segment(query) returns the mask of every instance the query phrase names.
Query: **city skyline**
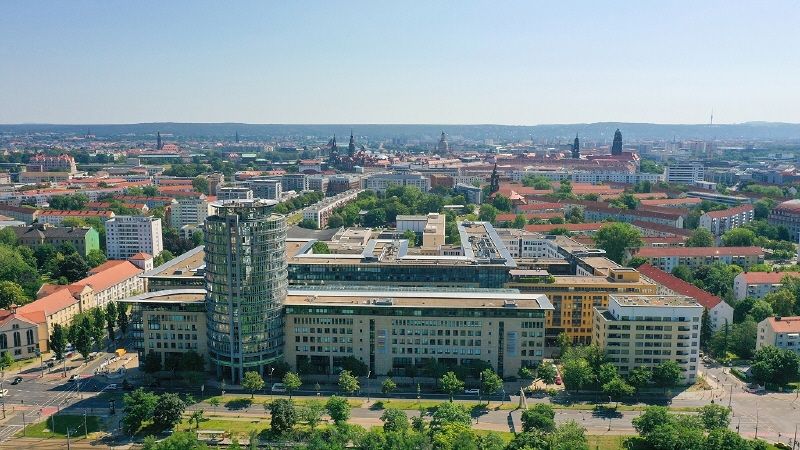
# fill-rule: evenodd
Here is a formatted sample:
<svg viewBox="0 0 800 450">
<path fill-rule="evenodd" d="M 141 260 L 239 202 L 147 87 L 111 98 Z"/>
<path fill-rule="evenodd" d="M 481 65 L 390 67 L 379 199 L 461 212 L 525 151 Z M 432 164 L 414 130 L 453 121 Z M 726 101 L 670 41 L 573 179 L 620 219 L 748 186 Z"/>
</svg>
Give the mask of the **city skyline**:
<svg viewBox="0 0 800 450">
<path fill-rule="evenodd" d="M 85 3 L 40 6 L 14 2 L 1 5 L 0 36 L 6 44 L 0 54 L 10 69 L 0 73 L 0 91 L 6 107 L 0 113 L 0 123 L 121 123 L 154 122 L 341 123 L 542 124 L 617 121 L 664 123 L 708 123 L 713 109 L 714 123 L 757 121 L 800 122 L 795 107 L 800 94 L 794 87 L 800 67 L 793 56 L 799 38 L 790 32 L 800 13 L 791 2 L 771 2 L 769 8 L 744 2 L 674 3 L 642 6 L 634 3 L 553 5 L 467 3 L 409 4 L 401 8 L 360 2 L 311 2 L 279 5 L 243 2 L 231 6 L 208 3 Z"/>
</svg>

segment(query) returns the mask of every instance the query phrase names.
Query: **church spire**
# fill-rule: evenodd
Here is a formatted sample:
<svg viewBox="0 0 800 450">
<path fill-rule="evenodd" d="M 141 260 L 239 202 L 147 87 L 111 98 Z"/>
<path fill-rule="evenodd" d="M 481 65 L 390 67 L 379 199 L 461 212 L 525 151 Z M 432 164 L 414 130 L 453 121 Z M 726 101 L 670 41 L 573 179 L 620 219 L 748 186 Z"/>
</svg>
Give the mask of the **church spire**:
<svg viewBox="0 0 800 450">
<path fill-rule="evenodd" d="M 353 134 L 353 130 L 351 128 L 351 132 L 348 147 L 348 156 L 352 157 L 355 153 L 355 148 L 356 150 L 355 143 Z"/>
<path fill-rule="evenodd" d="M 157 134 L 157 150 L 162 150 L 162 141 L 160 133 L 160 131 L 158 131 Z"/>
<path fill-rule="evenodd" d="M 499 176 L 497 172 L 497 163 L 495 163 L 494 166 L 490 179 L 490 193 L 494 193 L 498 191 L 499 189 Z"/>
<path fill-rule="evenodd" d="M 617 129 L 614 135 L 612 147 L 611 152 L 612 155 L 622 155 L 622 135 L 619 129 Z"/>
<path fill-rule="evenodd" d="M 579 159 L 580 157 L 580 144 L 578 135 L 576 132 L 576 138 L 575 136 L 574 142 L 572 146 L 572 158 L 575 159 Z"/>
</svg>

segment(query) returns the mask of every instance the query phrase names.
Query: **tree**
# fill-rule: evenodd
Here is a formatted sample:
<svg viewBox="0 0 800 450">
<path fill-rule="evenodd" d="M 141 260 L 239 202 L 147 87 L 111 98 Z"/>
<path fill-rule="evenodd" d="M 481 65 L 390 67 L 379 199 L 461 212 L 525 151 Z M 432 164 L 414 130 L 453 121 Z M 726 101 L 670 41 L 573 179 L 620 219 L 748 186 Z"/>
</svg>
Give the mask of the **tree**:
<svg viewBox="0 0 800 450">
<path fill-rule="evenodd" d="M 92 321 L 92 331 L 93 339 L 98 346 L 101 344 L 106 330 L 106 315 L 104 310 L 99 307 L 91 309 Z"/>
<path fill-rule="evenodd" d="M 56 277 L 65 277 L 70 282 L 74 282 L 86 277 L 90 266 L 84 260 L 78 253 L 71 253 L 66 255 L 65 255 L 63 260 L 61 260 L 53 276 Z"/>
<path fill-rule="evenodd" d="M 49 344 L 55 355 L 58 360 L 63 359 L 66 348 L 67 340 L 63 328 L 60 324 L 53 324 L 53 331 L 50 337 Z"/>
<path fill-rule="evenodd" d="M 610 363 L 604 363 L 600 365 L 597 375 L 598 382 L 601 386 L 619 377 L 618 369 L 614 364 Z"/>
<path fill-rule="evenodd" d="M 209 188 L 209 184 L 208 179 L 202 176 L 196 176 L 192 181 L 192 185 L 194 190 L 200 193 L 208 195 L 210 193 Z"/>
<path fill-rule="evenodd" d="M 579 391 L 586 386 L 592 384 L 594 377 L 592 369 L 588 362 L 582 358 L 572 358 L 565 361 L 563 365 L 563 381 L 566 388 L 570 390 Z"/>
<path fill-rule="evenodd" d="M 132 435 L 141 428 L 142 423 L 153 418 L 153 414 L 159 399 L 158 395 L 148 392 L 140 388 L 129 394 L 125 394 L 123 398 L 124 407 L 123 410 L 124 415 L 123 422 L 123 427 L 127 433 Z"/>
<path fill-rule="evenodd" d="M 0 354 L 0 374 L 4 375 L 5 370 L 12 366 L 14 362 L 14 358 L 6 351 L 2 351 Z"/>
<path fill-rule="evenodd" d="M 161 356 L 157 354 L 153 351 L 151 351 L 146 354 L 142 363 L 142 369 L 145 373 L 152 374 L 158 372 L 162 370 L 162 365 Z"/>
<path fill-rule="evenodd" d="M 360 389 L 359 383 L 356 377 L 352 375 L 350 371 L 344 370 L 339 374 L 338 383 L 339 389 L 346 394 L 351 395 Z"/>
<path fill-rule="evenodd" d="M 107 259 L 105 254 L 101 250 L 97 249 L 92 249 L 86 256 L 86 261 L 90 268 L 94 268 L 106 262 Z"/>
<path fill-rule="evenodd" d="M 204 443 L 199 441 L 195 433 L 188 432 L 177 432 L 158 442 L 153 436 L 146 437 L 143 442 L 142 450 L 182 450 L 186 449 L 199 450 L 207 450 L 208 446 Z M 229 446 L 230 450 L 233 447 Z"/>
<path fill-rule="evenodd" d="M 404 432 L 408 430 L 409 426 L 409 422 L 407 414 L 403 410 L 392 408 L 390 408 L 385 410 L 380 419 L 383 423 L 384 432 Z"/>
<path fill-rule="evenodd" d="M 623 398 L 633 395 L 635 393 L 636 389 L 619 377 L 614 378 L 601 386 L 604 393 L 612 399 L 610 400 L 618 401 Z"/>
<path fill-rule="evenodd" d="M 587 439 L 585 434 L 586 430 L 573 420 L 569 420 L 558 427 L 551 436 L 551 443 L 550 450 L 589 450 Z"/>
<path fill-rule="evenodd" d="M 357 377 L 360 376 L 366 376 L 368 372 L 368 367 L 366 364 L 355 357 L 351 356 L 346 356 L 348 357 L 343 358 L 341 364 L 342 369 L 349 371 L 353 375 Z"/>
<path fill-rule="evenodd" d="M 555 367 L 552 363 L 548 362 L 542 362 L 537 369 L 537 375 L 544 383 L 549 384 L 553 384 L 555 381 L 557 375 L 557 371 Z"/>
<path fill-rule="evenodd" d="M 756 442 L 751 443 L 741 437 L 738 433 L 728 429 L 717 428 L 711 431 L 708 435 L 702 447 L 703 450 L 757 450 L 761 447 L 758 447 Z"/>
<path fill-rule="evenodd" d="M 652 373 L 652 379 L 658 386 L 666 388 L 675 386 L 680 380 L 682 376 L 682 371 L 678 363 L 672 360 L 666 360 L 653 368 Z"/>
<path fill-rule="evenodd" d="M 200 422 L 204 420 L 204 410 L 202 409 L 198 409 L 194 411 L 193 411 L 190 417 L 189 422 L 190 424 L 195 421 L 196 429 L 199 429 L 199 426 Z"/>
<path fill-rule="evenodd" d="M 758 324 L 749 317 L 746 320 L 738 324 L 734 324 L 730 342 L 729 349 L 735 353 L 738 357 L 749 359 L 752 355 L 756 345 Z"/>
<path fill-rule="evenodd" d="M 21 286 L 15 282 L 11 281 L 0 281 L 0 308 L 7 309 L 12 305 L 20 306 L 28 303 L 30 299 Z"/>
<path fill-rule="evenodd" d="M 748 312 L 748 316 L 753 318 L 754 321 L 760 322 L 766 318 L 771 317 L 775 315 L 773 309 L 772 305 L 763 299 L 758 299 L 760 300 L 756 300 L 750 304 L 751 306 Z M 741 321 L 745 321 L 746 317 L 742 317 Z"/>
<path fill-rule="evenodd" d="M 567 333 L 562 331 L 557 336 L 557 343 L 560 350 L 560 355 L 565 355 L 572 346 L 572 339 Z"/>
<path fill-rule="evenodd" d="M 291 400 L 292 396 L 292 393 L 301 387 L 302 381 L 298 374 L 292 372 L 288 372 L 283 376 L 282 382 L 287 390 Z"/>
<path fill-rule="evenodd" d="M 254 392 L 263 388 L 265 384 L 264 380 L 261 376 L 257 371 L 248 371 L 244 373 L 243 378 L 241 382 L 242 387 L 251 392 L 251 399 L 254 398 Z"/>
<path fill-rule="evenodd" d="M 441 390 L 448 394 L 450 402 L 454 401 L 453 400 L 453 396 L 457 393 L 463 391 L 465 384 L 458 378 L 454 372 L 450 371 L 445 373 L 439 380 Z"/>
<path fill-rule="evenodd" d="M 673 268 L 671 274 L 680 279 L 691 283 L 693 280 L 693 274 L 691 268 L 682 264 L 680 264 Z"/>
<path fill-rule="evenodd" d="M 626 248 L 637 248 L 643 245 L 640 232 L 634 227 L 627 223 L 617 222 L 613 222 L 602 226 L 594 235 L 594 239 L 597 246 L 606 251 L 607 257 L 612 260 L 621 264 L 625 255 Z"/>
<path fill-rule="evenodd" d="M 714 247 L 714 238 L 710 231 L 704 228 L 698 228 L 694 230 L 686 242 L 686 247 Z"/>
<path fill-rule="evenodd" d="M 494 223 L 499 212 L 495 207 L 490 204 L 484 204 L 480 206 L 479 215 L 479 220 Z"/>
<path fill-rule="evenodd" d="M 381 386 L 381 392 L 388 397 L 397 389 L 397 386 L 395 382 L 390 378 L 386 378 L 383 382 Z"/>
<path fill-rule="evenodd" d="M 123 335 L 126 333 L 128 324 L 127 304 L 123 303 L 117 304 L 117 314 L 118 312 L 117 321 L 118 328 L 119 328 Z"/>
<path fill-rule="evenodd" d="M 514 219 L 511 225 L 514 228 L 519 229 L 523 229 L 526 224 L 525 216 L 521 214 L 517 214 Z"/>
<path fill-rule="evenodd" d="M 632 370 L 628 375 L 628 383 L 632 386 L 637 390 L 647 386 L 651 380 L 652 376 L 652 372 L 648 369 L 643 367 L 637 367 Z"/>
<path fill-rule="evenodd" d="M 509 198 L 497 193 L 492 201 L 492 206 L 496 208 L 499 211 L 507 212 L 511 211 L 513 206 L 511 201 Z"/>
<path fill-rule="evenodd" d="M 751 369 L 754 379 L 761 384 L 770 383 L 781 386 L 786 384 L 797 376 L 800 365 L 800 356 L 790 350 L 779 349 L 773 346 L 764 346 L 755 352 L 754 359 L 754 363 Z"/>
<path fill-rule="evenodd" d="M 312 430 L 313 430 L 320 421 L 325 411 L 325 406 L 320 400 L 310 400 L 298 410 L 298 416 L 300 420 L 305 421 Z"/>
<path fill-rule="evenodd" d="M 524 411 L 521 417 L 523 431 L 526 432 L 540 431 L 546 433 L 552 432 L 556 429 L 555 420 L 554 422 L 555 413 L 553 409 L 549 404 L 541 403 L 536 403 L 533 407 Z"/>
<path fill-rule="evenodd" d="M 84 360 L 88 360 L 88 356 L 91 351 L 92 343 L 92 326 L 89 317 L 84 316 L 80 323 L 73 325 L 75 328 L 74 335 L 75 333 L 74 345 L 75 349 L 81 354 Z"/>
<path fill-rule="evenodd" d="M 267 405 L 265 404 L 266 409 L 268 406 L 271 416 L 271 428 L 273 432 L 279 435 L 283 434 L 292 430 L 297 421 L 297 414 L 294 405 L 290 400 L 284 399 L 276 399 Z"/>
<path fill-rule="evenodd" d="M 704 309 L 702 315 L 701 320 L 700 337 L 700 348 L 706 349 L 710 342 L 713 335 L 713 329 L 708 309 Z"/>
<path fill-rule="evenodd" d="M 765 295 L 763 300 L 769 304 L 770 304 L 775 315 L 780 316 L 790 316 L 794 313 L 795 307 L 795 297 L 794 293 L 784 288 L 778 290 Z"/>
<path fill-rule="evenodd" d="M 326 408 L 329 415 L 336 425 L 340 425 L 346 422 L 349 418 L 351 409 L 347 399 L 333 395 L 329 398 L 326 404 Z"/>
<path fill-rule="evenodd" d="M 632 422 L 635 430 L 641 435 L 646 435 L 652 432 L 657 426 L 670 422 L 670 415 L 668 410 L 666 407 L 658 406 L 648 406 L 640 416 L 634 418 Z"/>
<path fill-rule="evenodd" d="M 727 407 L 716 404 L 709 404 L 702 407 L 701 408 L 698 414 L 706 430 L 711 431 L 720 428 L 727 429 L 730 423 L 730 416 L 731 410 Z"/>
<path fill-rule="evenodd" d="M 174 393 L 165 393 L 158 397 L 152 417 L 154 426 L 160 429 L 172 429 L 176 424 L 180 423 L 186 405 L 179 395 Z"/>
<path fill-rule="evenodd" d="M 471 418 L 467 410 L 459 404 L 450 402 L 446 402 L 438 405 L 432 416 L 430 423 L 430 428 L 432 433 L 435 433 L 440 430 L 445 426 L 451 424 L 462 424 L 468 426 L 471 424 Z"/>
<path fill-rule="evenodd" d="M 111 301 L 107 304 L 105 312 L 106 316 L 106 321 L 107 331 L 112 344 L 116 337 L 115 332 L 115 324 L 117 313 L 116 302 Z"/>
<path fill-rule="evenodd" d="M 488 403 L 488 397 L 500 391 L 503 387 L 503 381 L 501 377 L 497 374 L 490 368 L 486 368 L 481 373 L 481 388 L 483 392 L 487 395 L 487 405 Z"/>
<path fill-rule="evenodd" d="M 741 247 L 754 246 L 756 239 L 756 234 L 751 230 L 746 228 L 738 227 L 739 228 L 734 228 L 724 233 L 722 237 L 723 245 L 729 247 Z"/>
</svg>

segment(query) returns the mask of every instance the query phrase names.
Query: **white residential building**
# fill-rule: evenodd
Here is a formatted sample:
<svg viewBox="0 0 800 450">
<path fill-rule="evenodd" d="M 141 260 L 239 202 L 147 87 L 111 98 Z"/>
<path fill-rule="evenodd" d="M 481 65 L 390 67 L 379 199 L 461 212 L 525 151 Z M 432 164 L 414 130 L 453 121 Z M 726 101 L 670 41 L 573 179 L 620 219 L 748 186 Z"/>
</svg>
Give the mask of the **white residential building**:
<svg viewBox="0 0 800 450">
<path fill-rule="evenodd" d="M 253 179 L 247 182 L 247 183 L 253 192 L 253 197 L 256 198 L 281 201 L 282 189 L 281 180 L 269 178 L 270 179 Z"/>
<path fill-rule="evenodd" d="M 108 259 L 126 259 L 138 253 L 143 252 L 157 257 L 163 251 L 162 230 L 161 219 L 147 216 L 117 216 L 105 222 L 106 226 L 106 247 Z"/>
<path fill-rule="evenodd" d="M 316 223 L 318 228 L 327 228 L 328 220 L 333 213 L 335 209 L 345 205 L 350 202 L 355 200 L 360 192 L 364 191 L 360 189 L 356 189 L 337 194 L 336 196 L 325 198 L 317 203 L 306 208 L 303 212 L 303 219 L 312 221 Z"/>
<path fill-rule="evenodd" d="M 708 230 L 717 238 L 721 237 L 724 233 L 734 228 L 742 226 L 754 220 L 754 207 L 748 204 L 720 211 L 709 211 L 700 216 L 699 223 L 700 227 Z"/>
<path fill-rule="evenodd" d="M 179 229 L 187 225 L 199 225 L 204 223 L 209 214 L 209 203 L 204 195 L 197 197 L 182 197 L 172 201 L 170 220 L 172 227 Z"/>
<path fill-rule="evenodd" d="M 735 297 L 738 301 L 750 297 L 760 299 L 768 294 L 781 288 L 783 279 L 788 276 L 800 278 L 800 273 L 796 272 L 742 272 L 734 278 L 734 284 L 733 288 Z"/>
<path fill-rule="evenodd" d="M 696 162 L 686 162 L 684 163 L 677 163 L 667 166 L 666 171 L 666 181 L 670 183 L 680 183 L 692 185 L 696 182 L 704 180 L 704 167 L 702 163 Z"/>
<path fill-rule="evenodd" d="M 791 350 L 800 354 L 800 316 L 794 316 L 792 317 L 773 317 L 767 318 L 760 322 L 758 326 L 758 332 L 756 346 L 756 350 L 769 345 L 782 349 Z"/>
<path fill-rule="evenodd" d="M 423 192 L 427 192 L 430 188 L 430 181 L 428 177 L 418 173 L 392 173 L 388 174 L 376 174 L 371 176 L 366 179 L 366 184 L 365 188 L 377 192 L 382 192 L 392 186 L 416 186 Z"/>
</svg>

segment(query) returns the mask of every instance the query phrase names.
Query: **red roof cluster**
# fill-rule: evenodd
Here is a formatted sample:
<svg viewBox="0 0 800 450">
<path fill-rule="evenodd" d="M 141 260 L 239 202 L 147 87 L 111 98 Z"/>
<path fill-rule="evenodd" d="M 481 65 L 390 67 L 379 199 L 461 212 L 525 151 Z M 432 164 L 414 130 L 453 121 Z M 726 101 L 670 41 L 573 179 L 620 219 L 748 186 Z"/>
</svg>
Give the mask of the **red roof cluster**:
<svg viewBox="0 0 800 450">
<path fill-rule="evenodd" d="M 729 217 L 754 210 L 753 206 L 748 204 L 749 205 L 743 205 L 736 207 L 724 210 L 714 211 L 710 211 L 705 214 L 712 218 L 722 218 Z"/>
<path fill-rule="evenodd" d="M 745 272 L 740 275 L 745 283 L 746 284 L 779 284 L 785 276 L 800 277 L 800 273 L 796 272 Z"/>
<path fill-rule="evenodd" d="M 795 333 L 800 332 L 800 316 L 793 316 L 791 317 L 771 317 L 767 319 L 770 326 L 774 332 L 781 333 Z"/>
<path fill-rule="evenodd" d="M 685 295 L 694 299 L 706 309 L 711 309 L 723 301 L 721 298 L 695 286 L 694 285 L 672 275 L 648 264 L 644 264 L 638 268 L 639 272 L 659 284 L 681 295 Z"/>
</svg>

